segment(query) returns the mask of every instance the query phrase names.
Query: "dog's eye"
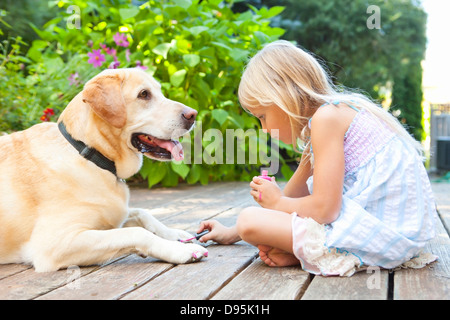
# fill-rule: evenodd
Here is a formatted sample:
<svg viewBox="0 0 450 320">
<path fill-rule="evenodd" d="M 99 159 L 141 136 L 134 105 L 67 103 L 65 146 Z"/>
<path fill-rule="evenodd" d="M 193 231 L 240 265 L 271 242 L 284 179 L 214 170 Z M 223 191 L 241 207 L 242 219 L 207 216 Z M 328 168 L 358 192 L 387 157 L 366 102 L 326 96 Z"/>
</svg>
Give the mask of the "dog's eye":
<svg viewBox="0 0 450 320">
<path fill-rule="evenodd" d="M 140 99 L 149 100 L 151 97 L 151 95 L 149 91 L 145 89 L 144 89 L 139 92 L 138 97 Z"/>
</svg>

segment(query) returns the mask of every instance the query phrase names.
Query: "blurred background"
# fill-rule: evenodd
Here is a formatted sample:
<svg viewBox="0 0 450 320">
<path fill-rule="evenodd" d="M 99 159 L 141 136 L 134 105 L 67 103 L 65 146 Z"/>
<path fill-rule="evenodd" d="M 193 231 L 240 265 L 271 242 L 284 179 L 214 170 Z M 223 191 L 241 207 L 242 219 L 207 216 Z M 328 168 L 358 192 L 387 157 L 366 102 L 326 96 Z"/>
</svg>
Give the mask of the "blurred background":
<svg viewBox="0 0 450 320">
<path fill-rule="evenodd" d="M 43 121 L 56 121 L 58 114 L 89 78 L 116 61 L 121 67 L 142 66 L 163 83 L 163 91 L 168 97 L 196 108 L 205 130 L 209 128 L 258 128 L 260 124 L 240 110 L 236 96 L 240 75 L 247 59 L 266 43 L 279 39 L 289 40 L 311 52 L 326 65 L 336 84 L 359 89 L 377 101 L 401 121 L 415 138 L 423 143 L 427 151 L 427 167 L 430 172 L 445 173 L 450 170 L 450 64 L 449 60 L 450 20 L 450 0 L 273 0 L 227 1 L 173 0 L 163 1 L 114 0 L 68 1 L 2 0 L 0 6 L 0 110 L 0 132 L 13 132 Z M 171 186 L 183 181 L 191 183 L 239 179 L 246 180 L 257 173 L 262 163 L 254 165 L 219 165 L 158 164 L 158 170 L 144 164 L 140 177 L 147 180 L 150 187 L 156 184 Z M 94 68 L 88 62 L 88 54 L 107 46 L 113 48 L 113 36 L 118 33 L 130 42 L 128 49 L 117 47 L 117 56 L 104 53 L 106 61 L 102 67 Z M 290 147 L 280 144 L 281 178 L 289 178 L 299 158 Z M 72 4 L 79 8 L 80 28 L 71 29 L 67 27 L 77 12 L 68 9 Z M 210 147 L 211 156 L 216 155 Z"/>
</svg>

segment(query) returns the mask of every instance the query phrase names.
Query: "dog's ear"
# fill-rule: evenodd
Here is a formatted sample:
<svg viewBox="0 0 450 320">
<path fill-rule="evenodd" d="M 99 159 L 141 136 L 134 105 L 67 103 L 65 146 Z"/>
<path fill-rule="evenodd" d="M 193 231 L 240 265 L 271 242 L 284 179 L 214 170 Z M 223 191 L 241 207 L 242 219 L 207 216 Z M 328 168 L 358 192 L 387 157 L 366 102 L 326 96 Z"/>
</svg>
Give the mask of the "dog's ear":
<svg viewBox="0 0 450 320">
<path fill-rule="evenodd" d="M 127 116 L 125 103 L 121 91 L 122 78 L 118 75 L 99 75 L 86 83 L 82 92 L 82 96 L 83 102 L 87 103 L 98 116 L 116 128 L 121 128 L 126 124 Z"/>
</svg>

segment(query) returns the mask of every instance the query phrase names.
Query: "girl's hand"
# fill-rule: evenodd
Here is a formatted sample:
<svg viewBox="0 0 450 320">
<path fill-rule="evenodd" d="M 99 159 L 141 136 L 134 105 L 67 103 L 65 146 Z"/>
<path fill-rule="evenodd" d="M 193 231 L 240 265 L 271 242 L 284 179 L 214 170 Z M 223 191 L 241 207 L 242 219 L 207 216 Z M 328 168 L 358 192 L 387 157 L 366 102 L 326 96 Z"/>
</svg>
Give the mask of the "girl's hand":
<svg viewBox="0 0 450 320">
<path fill-rule="evenodd" d="M 207 242 L 208 240 L 212 240 L 220 244 L 231 244 L 241 240 L 237 232 L 236 227 L 226 227 L 216 220 L 206 220 L 202 221 L 197 231 L 199 233 L 206 229 L 210 230 L 210 232 L 199 239 L 200 242 Z"/>
<path fill-rule="evenodd" d="M 274 209 L 279 201 L 283 195 L 283 192 L 275 181 L 275 177 L 271 177 L 271 181 L 256 177 L 253 177 L 252 183 L 251 181 L 249 186 L 253 189 L 249 192 L 253 197 L 255 201 L 263 207 L 269 209 Z"/>
</svg>

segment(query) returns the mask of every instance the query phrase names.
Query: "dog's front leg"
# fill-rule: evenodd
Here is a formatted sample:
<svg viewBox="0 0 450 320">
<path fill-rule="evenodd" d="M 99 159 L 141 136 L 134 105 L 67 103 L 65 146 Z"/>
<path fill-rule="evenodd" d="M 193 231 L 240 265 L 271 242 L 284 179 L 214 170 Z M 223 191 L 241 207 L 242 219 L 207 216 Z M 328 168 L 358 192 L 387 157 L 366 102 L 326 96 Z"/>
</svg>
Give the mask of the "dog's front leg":
<svg viewBox="0 0 450 320">
<path fill-rule="evenodd" d="M 129 208 L 129 213 L 128 220 L 124 223 L 124 227 L 138 226 L 142 227 L 158 236 L 168 240 L 172 240 L 187 239 L 192 237 L 191 234 L 183 230 L 172 228 L 166 226 L 154 217 L 147 209 L 133 208 Z"/>
<path fill-rule="evenodd" d="M 37 250 L 33 260 L 34 268 L 39 272 L 53 271 L 73 265 L 77 265 L 81 266 L 104 263 L 116 257 L 131 253 L 135 253 L 145 257 L 150 256 L 168 262 L 176 264 L 181 264 L 193 262 L 200 260 L 203 256 L 207 256 L 207 250 L 201 246 L 194 244 L 186 244 L 176 241 L 171 241 L 163 239 L 144 229 L 139 227 L 124 228 L 107 230 L 89 230 L 83 231 L 70 238 L 70 247 L 64 246 L 63 250 L 59 247 L 59 243 L 52 244 L 52 248 L 46 247 L 45 250 Z M 59 242 L 64 245 L 64 241 Z"/>
</svg>

